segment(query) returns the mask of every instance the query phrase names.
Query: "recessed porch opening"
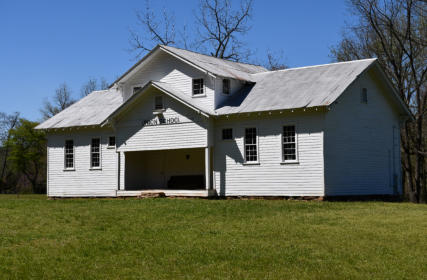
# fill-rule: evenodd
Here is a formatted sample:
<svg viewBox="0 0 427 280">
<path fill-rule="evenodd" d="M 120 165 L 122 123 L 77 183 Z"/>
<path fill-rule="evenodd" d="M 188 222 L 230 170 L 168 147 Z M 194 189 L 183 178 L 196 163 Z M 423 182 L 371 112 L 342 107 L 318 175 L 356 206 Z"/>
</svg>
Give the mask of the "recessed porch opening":
<svg viewBox="0 0 427 280">
<path fill-rule="evenodd" d="M 193 148 L 191 149 L 161 150 L 159 151 L 147 151 L 125 152 L 125 191 L 144 190 L 206 190 L 205 163 L 205 148 Z"/>
</svg>

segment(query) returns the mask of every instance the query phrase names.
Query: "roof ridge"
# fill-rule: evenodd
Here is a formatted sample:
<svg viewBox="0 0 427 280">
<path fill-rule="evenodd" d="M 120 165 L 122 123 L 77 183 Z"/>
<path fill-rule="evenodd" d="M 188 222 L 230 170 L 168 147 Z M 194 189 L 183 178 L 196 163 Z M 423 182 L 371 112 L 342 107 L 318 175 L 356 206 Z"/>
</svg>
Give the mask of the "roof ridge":
<svg viewBox="0 0 427 280">
<path fill-rule="evenodd" d="M 190 52 L 197 54 L 202 55 L 207 57 L 216 59 L 238 64 L 249 65 L 263 68 L 267 70 L 264 66 L 257 64 L 252 63 L 240 62 L 230 60 L 222 58 L 220 58 L 209 55 L 194 51 L 186 49 L 173 46 L 165 45 L 160 44 L 162 45 L 159 46 L 164 47 L 173 48 Z"/>
<path fill-rule="evenodd" d="M 264 74 L 276 72 L 283 72 L 287 71 L 304 69 L 311 68 L 321 67 L 333 65 L 342 64 L 354 63 L 359 62 L 371 60 L 374 61 L 378 59 L 376 58 L 369 58 L 367 59 L 363 59 L 347 61 L 330 63 L 314 65 L 304 66 L 300 67 L 296 67 L 284 69 L 275 70 L 271 71 L 263 72 L 251 74 L 252 75 Z"/>
</svg>

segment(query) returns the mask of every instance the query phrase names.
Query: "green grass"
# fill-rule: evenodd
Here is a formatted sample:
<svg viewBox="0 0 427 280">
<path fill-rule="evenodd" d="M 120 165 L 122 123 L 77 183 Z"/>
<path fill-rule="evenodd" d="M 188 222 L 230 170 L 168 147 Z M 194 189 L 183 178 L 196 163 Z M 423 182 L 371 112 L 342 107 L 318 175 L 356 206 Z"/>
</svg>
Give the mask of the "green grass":
<svg viewBox="0 0 427 280">
<path fill-rule="evenodd" d="M 25 279 L 32 278 L 55 279 L 393 279 L 427 279 L 427 205 L 416 205 L 405 203 L 361 202 L 315 202 L 268 200 L 213 200 L 191 199 L 97 199 L 48 200 L 43 196 L 20 196 L 2 195 L 0 199 L 0 279 Z"/>
</svg>

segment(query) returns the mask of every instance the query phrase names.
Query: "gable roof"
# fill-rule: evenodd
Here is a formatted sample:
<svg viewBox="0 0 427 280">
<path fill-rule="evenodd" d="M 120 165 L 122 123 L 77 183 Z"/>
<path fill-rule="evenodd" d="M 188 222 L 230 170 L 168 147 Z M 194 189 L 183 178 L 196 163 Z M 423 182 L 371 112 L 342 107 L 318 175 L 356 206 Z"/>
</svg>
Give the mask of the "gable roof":
<svg viewBox="0 0 427 280">
<path fill-rule="evenodd" d="M 219 115 L 251 112 L 273 110 L 304 108 L 323 106 L 327 106 L 334 102 L 345 90 L 352 83 L 377 60 L 375 59 L 360 60 L 305 67 L 266 72 L 252 75 L 255 83 L 247 86 L 238 94 L 226 101 L 220 108 L 216 110 Z"/>
<path fill-rule="evenodd" d="M 153 87 L 161 91 L 176 100 L 180 102 L 194 110 L 201 113 L 206 116 L 212 115 L 216 114 L 214 112 L 201 106 L 195 102 L 192 98 L 190 98 L 183 93 L 172 85 L 164 82 L 154 81 L 150 81 L 146 84 L 128 99 L 108 115 L 100 125 L 105 125 L 110 119 L 119 114 L 125 110 L 134 102 L 145 92 L 151 87 Z"/>
<path fill-rule="evenodd" d="M 37 126 L 36 129 L 68 128 L 73 127 L 90 126 L 99 125 L 117 108 L 123 103 L 121 93 L 113 89 L 108 89 L 110 90 L 95 91 L 80 100 L 57 114 Z"/>
<path fill-rule="evenodd" d="M 240 80 L 249 81 L 253 80 L 251 74 L 260 73 L 268 71 L 267 69 L 261 66 L 243 63 L 235 62 L 206 55 L 186 50 L 164 45 L 158 45 L 154 48 L 126 72 L 110 85 L 110 89 L 115 84 L 120 82 L 123 79 L 130 74 L 146 61 L 150 59 L 153 55 L 159 51 L 163 51 L 177 58 L 194 67 L 213 75 Z"/>
</svg>

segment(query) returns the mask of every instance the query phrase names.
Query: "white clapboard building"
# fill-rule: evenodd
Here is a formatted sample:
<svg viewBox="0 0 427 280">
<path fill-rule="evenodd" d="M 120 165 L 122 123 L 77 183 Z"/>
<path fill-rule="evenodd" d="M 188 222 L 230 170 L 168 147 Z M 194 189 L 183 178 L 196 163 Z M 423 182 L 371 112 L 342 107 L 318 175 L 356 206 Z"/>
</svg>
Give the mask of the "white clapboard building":
<svg viewBox="0 0 427 280">
<path fill-rule="evenodd" d="M 93 92 L 37 127 L 46 131 L 48 140 L 47 192 L 49 197 L 101 197 L 134 196 L 150 192 L 163 192 L 167 195 L 188 196 L 310 196 L 391 195 L 401 192 L 400 143 L 399 128 L 411 114 L 389 82 L 376 59 L 370 59 L 274 71 L 258 66 L 224 60 L 181 49 L 159 45 L 118 79 L 106 90 Z"/>
</svg>

